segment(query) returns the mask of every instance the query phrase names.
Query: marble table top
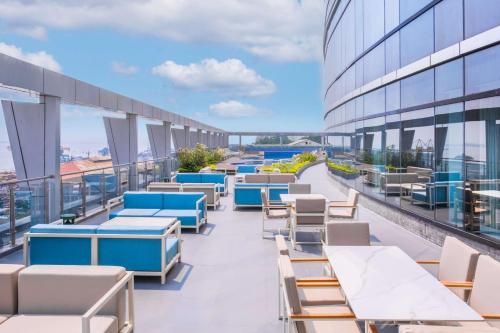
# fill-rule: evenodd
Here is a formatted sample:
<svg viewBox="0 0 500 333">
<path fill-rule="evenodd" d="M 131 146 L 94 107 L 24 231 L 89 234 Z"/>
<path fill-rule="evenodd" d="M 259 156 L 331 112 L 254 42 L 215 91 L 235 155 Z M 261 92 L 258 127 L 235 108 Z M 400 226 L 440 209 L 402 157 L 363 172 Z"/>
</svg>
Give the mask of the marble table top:
<svg viewBox="0 0 500 333">
<path fill-rule="evenodd" d="M 328 200 L 324 195 L 320 194 L 280 194 L 281 202 L 286 203 L 294 204 L 297 199 L 325 199 L 327 202 Z"/>
<path fill-rule="evenodd" d="M 418 320 L 433 321 L 482 321 L 482 317 L 399 248 L 394 246 L 324 246 L 324 251 L 330 262 L 348 301 L 358 320 L 389 321 L 414 321 Z"/>
<path fill-rule="evenodd" d="M 496 190 L 481 190 L 477 191 L 474 191 L 471 193 L 492 198 L 500 199 L 500 191 Z"/>
</svg>

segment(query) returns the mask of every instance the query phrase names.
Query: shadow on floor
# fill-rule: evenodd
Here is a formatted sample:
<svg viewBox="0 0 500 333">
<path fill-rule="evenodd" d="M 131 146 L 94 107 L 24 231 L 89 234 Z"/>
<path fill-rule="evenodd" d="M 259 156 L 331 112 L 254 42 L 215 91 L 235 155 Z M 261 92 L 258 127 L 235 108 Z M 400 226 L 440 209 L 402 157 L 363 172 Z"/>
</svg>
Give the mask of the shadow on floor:
<svg viewBox="0 0 500 333">
<path fill-rule="evenodd" d="M 192 264 L 182 263 L 177 263 L 174 267 L 167 275 L 166 283 L 162 285 L 159 281 L 159 277 L 151 277 L 139 276 L 135 277 L 135 289 L 144 290 L 171 290 L 180 291 L 187 280 L 193 268 Z"/>
</svg>

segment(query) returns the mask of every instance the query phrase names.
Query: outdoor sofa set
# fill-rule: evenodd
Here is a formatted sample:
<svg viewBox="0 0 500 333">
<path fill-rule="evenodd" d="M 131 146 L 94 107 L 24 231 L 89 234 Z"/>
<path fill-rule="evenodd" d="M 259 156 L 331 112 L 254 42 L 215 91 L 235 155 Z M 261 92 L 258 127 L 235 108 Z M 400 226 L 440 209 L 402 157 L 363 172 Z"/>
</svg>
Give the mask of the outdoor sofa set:
<svg viewBox="0 0 500 333">
<path fill-rule="evenodd" d="M 161 284 L 165 283 L 166 274 L 181 258 L 180 222 L 175 219 L 157 219 L 150 221 L 146 218 L 140 218 L 128 223 L 122 219 L 111 220 L 100 225 L 71 225 L 41 224 L 31 227 L 30 231 L 24 235 L 24 259 L 25 265 L 80 265 L 101 266 L 119 266 L 129 271 L 135 271 L 136 275 L 151 276 L 161 276 Z"/>
<path fill-rule="evenodd" d="M 261 195 L 261 191 L 263 188 L 266 192 L 270 202 L 281 202 L 280 195 L 288 193 L 288 183 L 295 183 L 296 179 L 295 174 L 245 174 L 243 183 L 235 183 L 234 188 L 234 195 L 233 208 L 236 209 L 240 207 L 262 207 L 263 202 Z"/>
<path fill-rule="evenodd" d="M 109 201 L 111 203 L 118 201 L 123 201 L 123 208 L 118 210 L 109 212 L 109 220 L 118 217 L 148 217 L 171 218 L 177 218 L 180 222 L 182 228 L 186 228 L 195 229 L 198 234 L 202 225 L 207 222 L 207 198 L 205 194 L 201 192 L 182 192 L 178 193 L 164 192 L 126 192 L 123 196 Z"/>
<path fill-rule="evenodd" d="M 179 183 L 157 182 L 153 182 L 148 185 L 147 190 L 149 192 L 186 192 L 184 193 L 201 192 L 206 195 L 207 206 L 211 207 L 215 210 L 220 206 L 221 202 L 221 198 L 220 194 L 217 190 L 217 184 L 213 183 Z"/>
<path fill-rule="evenodd" d="M 228 176 L 223 173 L 177 173 L 172 179 L 172 183 L 193 184 L 216 184 L 216 191 L 222 195 L 228 195 Z"/>
<path fill-rule="evenodd" d="M 134 287 L 133 272 L 127 272 L 123 267 L 103 266 L 96 267 L 84 266 L 35 265 L 26 268 L 21 265 L 2 264 L 0 268 L 0 333 L 71 333 L 75 332 L 88 333 L 125 333 L 132 332 L 134 328 L 134 312 L 133 291 Z"/>
</svg>

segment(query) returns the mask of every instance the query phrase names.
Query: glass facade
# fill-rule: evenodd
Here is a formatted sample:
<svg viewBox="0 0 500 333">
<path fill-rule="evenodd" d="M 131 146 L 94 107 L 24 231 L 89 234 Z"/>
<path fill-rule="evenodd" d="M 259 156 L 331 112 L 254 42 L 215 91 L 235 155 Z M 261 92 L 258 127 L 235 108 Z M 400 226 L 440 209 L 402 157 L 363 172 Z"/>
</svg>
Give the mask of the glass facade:
<svg viewBox="0 0 500 333">
<path fill-rule="evenodd" d="M 339 180 L 368 195 L 427 219 L 452 226 L 500 243 L 500 46 L 498 42 L 438 64 L 421 68 L 397 80 L 396 71 L 403 67 L 412 68 L 423 58 L 500 25 L 500 1 L 450 0 L 435 1 L 425 0 L 339 0 L 337 6 L 328 6 L 325 19 L 324 70 L 325 89 L 324 94 L 324 122 L 326 131 L 332 133 L 328 140 L 331 147 L 330 159 L 333 163 L 346 164 L 355 167 L 356 173 L 337 176 Z"/>
</svg>

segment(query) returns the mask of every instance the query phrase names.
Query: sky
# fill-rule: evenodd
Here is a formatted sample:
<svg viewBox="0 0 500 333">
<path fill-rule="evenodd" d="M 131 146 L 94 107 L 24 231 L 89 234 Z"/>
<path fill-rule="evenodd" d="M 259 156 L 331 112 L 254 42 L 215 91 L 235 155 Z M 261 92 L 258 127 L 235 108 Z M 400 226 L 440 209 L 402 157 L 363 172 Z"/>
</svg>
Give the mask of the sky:
<svg viewBox="0 0 500 333">
<path fill-rule="evenodd" d="M 324 0 L 126 0 L 1 0 L 0 5 L 0 53 L 5 53 L 96 85 L 227 130 L 306 130 L 317 131 L 322 129 L 321 66 L 321 45 L 324 11 Z M 74 115 L 75 131 L 70 130 L 67 135 L 79 140 L 92 125 L 82 120 L 82 114 L 91 114 L 92 110 L 79 111 L 72 106 L 66 116 Z"/>
</svg>

